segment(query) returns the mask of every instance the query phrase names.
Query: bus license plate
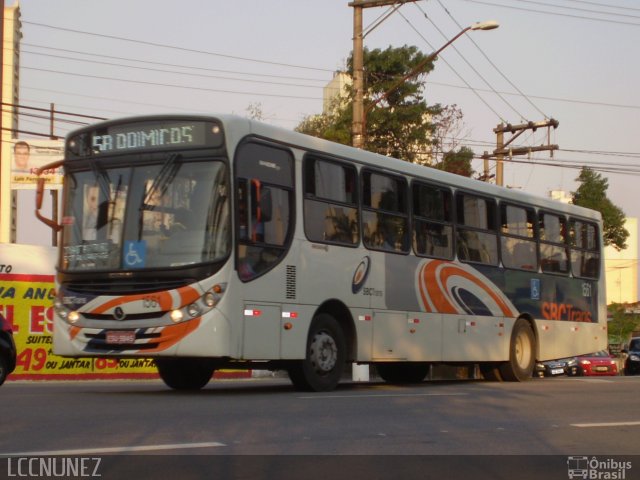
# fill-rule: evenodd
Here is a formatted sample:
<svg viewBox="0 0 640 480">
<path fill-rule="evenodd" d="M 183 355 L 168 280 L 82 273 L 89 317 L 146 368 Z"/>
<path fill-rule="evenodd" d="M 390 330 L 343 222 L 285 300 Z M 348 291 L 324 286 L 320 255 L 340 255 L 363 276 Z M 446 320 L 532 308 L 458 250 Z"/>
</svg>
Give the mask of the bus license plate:
<svg viewBox="0 0 640 480">
<path fill-rule="evenodd" d="M 106 331 L 106 344 L 131 344 L 135 343 L 135 331 Z"/>
</svg>

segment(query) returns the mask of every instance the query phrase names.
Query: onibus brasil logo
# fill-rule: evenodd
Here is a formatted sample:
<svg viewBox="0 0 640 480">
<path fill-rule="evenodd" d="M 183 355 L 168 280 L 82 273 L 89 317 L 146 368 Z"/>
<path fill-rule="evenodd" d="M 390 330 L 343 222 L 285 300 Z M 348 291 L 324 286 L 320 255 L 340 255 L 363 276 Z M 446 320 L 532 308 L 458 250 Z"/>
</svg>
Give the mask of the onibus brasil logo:
<svg viewBox="0 0 640 480">
<path fill-rule="evenodd" d="M 580 456 L 569 456 L 567 461 L 568 475 L 569 479 L 577 478 L 581 478 L 585 480 L 625 480 L 627 471 L 632 468 L 632 462 L 628 461 L 622 461 L 610 458 L 603 460 L 596 457 Z"/>
</svg>

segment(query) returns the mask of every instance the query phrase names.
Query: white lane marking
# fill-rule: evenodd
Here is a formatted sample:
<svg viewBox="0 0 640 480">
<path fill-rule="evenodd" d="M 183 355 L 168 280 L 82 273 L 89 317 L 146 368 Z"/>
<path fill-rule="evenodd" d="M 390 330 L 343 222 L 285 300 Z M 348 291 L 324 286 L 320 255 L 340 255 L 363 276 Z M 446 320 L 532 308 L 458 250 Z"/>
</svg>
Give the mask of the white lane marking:
<svg viewBox="0 0 640 480">
<path fill-rule="evenodd" d="M 439 393 L 417 394 L 410 393 L 404 394 L 396 393 L 398 394 L 366 394 L 356 395 L 358 394 L 350 395 L 328 395 L 306 396 L 299 396 L 298 399 L 334 399 L 357 398 L 377 398 L 400 397 L 435 397 L 458 396 L 467 396 L 467 393 Z"/>
<path fill-rule="evenodd" d="M 631 426 L 640 426 L 640 421 L 633 421 L 629 422 L 615 422 L 593 423 L 589 423 L 571 424 L 571 426 L 580 428 L 603 427 L 608 427 Z"/>
<path fill-rule="evenodd" d="M 156 451 L 201 448 L 222 447 L 227 445 L 217 442 L 202 442 L 200 443 L 189 443 L 173 444 L 151 445 L 127 446 L 98 448 L 78 449 L 39 451 L 35 451 L 8 453 L 0 453 L 0 457 L 38 456 L 78 455 L 95 454 L 101 454 L 122 453 L 135 452 Z"/>
</svg>

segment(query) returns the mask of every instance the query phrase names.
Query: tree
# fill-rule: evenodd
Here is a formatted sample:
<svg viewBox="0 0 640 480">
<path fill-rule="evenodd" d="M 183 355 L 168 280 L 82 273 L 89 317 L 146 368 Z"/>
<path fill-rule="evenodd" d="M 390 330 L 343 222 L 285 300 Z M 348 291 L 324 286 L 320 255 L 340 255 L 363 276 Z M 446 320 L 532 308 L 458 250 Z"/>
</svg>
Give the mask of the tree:
<svg viewBox="0 0 640 480">
<path fill-rule="evenodd" d="M 624 213 L 621 208 L 617 206 L 607 197 L 606 192 L 608 188 L 608 180 L 598 173 L 587 167 L 583 167 L 577 180 L 580 184 L 576 192 L 572 192 L 573 199 L 571 203 L 598 211 L 602 214 L 603 222 L 603 237 L 605 247 L 610 245 L 619 250 L 626 249 L 626 243 L 629 233 L 624 227 L 625 217 Z"/>
<path fill-rule="evenodd" d="M 248 118 L 255 120 L 263 120 L 264 116 L 262 108 L 262 104 L 259 102 L 254 103 L 250 103 L 248 107 L 245 110 L 247 113 Z"/>
<path fill-rule="evenodd" d="M 464 176 L 471 177 L 474 173 L 471 162 L 474 156 L 474 152 L 468 147 L 460 147 L 458 151 L 450 150 L 444 154 L 442 162 L 437 163 L 434 167 L 442 170 Z"/>
<path fill-rule="evenodd" d="M 381 99 L 397 82 L 428 58 L 414 46 L 406 46 L 398 48 L 389 47 L 386 49 L 364 50 L 364 90 L 366 117 L 366 150 L 415 162 L 430 156 L 433 144 L 435 127 L 431 119 L 441 111 L 440 105 L 428 105 L 422 94 L 424 76 L 433 69 L 433 62 L 428 62 L 420 74 L 407 80 L 389 92 L 387 98 Z M 333 108 L 320 115 L 305 118 L 295 130 L 345 144 L 351 144 L 351 136 L 353 89 L 350 89 L 348 102 L 341 100 L 335 103 Z M 353 78 L 352 56 L 347 63 L 347 73 Z"/>
<path fill-rule="evenodd" d="M 628 339 L 640 324 L 637 314 L 627 314 L 625 304 L 613 303 L 607 307 L 612 316 L 612 320 L 608 322 L 608 328 L 610 343 L 616 343 L 621 344 L 627 341 Z"/>
<path fill-rule="evenodd" d="M 442 159 L 446 153 L 449 153 L 461 148 L 463 140 L 468 137 L 469 133 L 464 123 L 462 110 L 455 104 L 442 107 L 441 112 L 432 118 L 435 127 L 434 136 L 435 143 L 433 151 L 434 160 Z"/>
</svg>

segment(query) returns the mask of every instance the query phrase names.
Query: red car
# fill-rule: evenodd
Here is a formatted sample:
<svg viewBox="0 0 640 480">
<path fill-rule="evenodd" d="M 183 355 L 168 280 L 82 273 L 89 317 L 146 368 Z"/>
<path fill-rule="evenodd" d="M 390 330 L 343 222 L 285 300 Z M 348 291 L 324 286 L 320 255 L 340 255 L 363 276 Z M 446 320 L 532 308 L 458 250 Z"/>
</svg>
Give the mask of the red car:
<svg viewBox="0 0 640 480">
<path fill-rule="evenodd" d="M 575 375 L 596 376 L 614 376 L 618 375 L 618 369 L 616 361 L 607 351 L 603 350 L 594 353 L 577 357 L 576 359 L 577 367 L 576 365 Z"/>
</svg>

